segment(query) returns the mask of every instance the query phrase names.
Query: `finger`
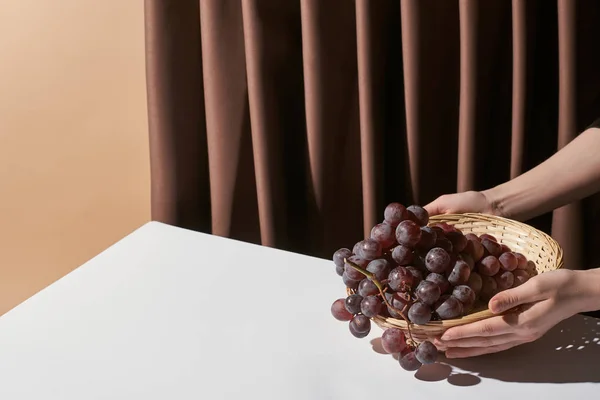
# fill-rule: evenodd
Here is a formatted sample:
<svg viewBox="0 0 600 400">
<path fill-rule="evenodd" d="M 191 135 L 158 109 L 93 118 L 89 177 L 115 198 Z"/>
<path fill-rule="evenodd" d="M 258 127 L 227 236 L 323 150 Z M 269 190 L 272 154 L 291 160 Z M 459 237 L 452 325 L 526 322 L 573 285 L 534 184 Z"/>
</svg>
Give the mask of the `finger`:
<svg viewBox="0 0 600 400">
<path fill-rule="evenodd" d="M 465 338 L 488 336 L 496 336 L 506 334 L 512 332 L 516 323 L 516 316 L 510 313 L 509 315 L 499 316 L 488 318 L 484 320 L 448 329 L 441 337 L 443 342 Z"/>
<path fill-rule="evenodd" d="M 462 348 L 485 347 L 497 346 L 517 341 L 518 337 L 512 333 L 511 333 L 494 336 L 479 336 L 447 341 L 433 341 L 437 348 L 441 347 L 446 349 L 455 348 Z"/>
<path fill-rule="evenodd" d="M 519 286 L 511 289 L 505 290 L 497 294 L 490 300 L 489 305 L 490 310 L 494 313 L 497 314 L 504 312 L 519 305 L 535 302 L 543 299 L 543 295 L 534 279 L 532 279 Z"/>
<path fill-rule="evenodd" d="M 495 346 L 487 347 L 460 348 L 452 348 L 447 350 L 445 354 L 446 358 L 463 358 L 472 357 L 495 353 L 507 350 L 518 345 L 522 344 L 522 342 L 518 341 Z"/>
<path fill-rule="evenodd" d="M 442 205 L 443 201 L 442 196 L 441 196 L 436 199 L 423 207 L 428 213 L 431 216 L 437 215 L 445 213 L 445 209 Z"/>
</svg>

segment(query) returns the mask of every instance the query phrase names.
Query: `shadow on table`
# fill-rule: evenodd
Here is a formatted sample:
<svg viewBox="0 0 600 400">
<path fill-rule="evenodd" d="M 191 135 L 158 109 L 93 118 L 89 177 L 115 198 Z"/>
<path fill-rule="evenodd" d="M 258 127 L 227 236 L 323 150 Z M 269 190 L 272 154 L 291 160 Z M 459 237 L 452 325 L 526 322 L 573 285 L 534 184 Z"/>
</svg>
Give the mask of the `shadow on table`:
<svg viewBox="0 0 600 400">
<path fill-rule="evenodd" d="M 422 381 L 439 381 L 447 379 L 450 384 L 458 386 L 472 386 L 478 384 L 483 377 L 507 382 L 536 383 L 600 383 L 600 320 L 581 316 L 575 316 L 559 324 L 536 342 L 519 346 L 501 353 L 464 359 L 447 359 L 442 357 L 437 364 L 423 366 L 414 376 Z M 376 352 L 384 353 L 378 338 L 372 341 L 373 348 Z"/>
</svg>

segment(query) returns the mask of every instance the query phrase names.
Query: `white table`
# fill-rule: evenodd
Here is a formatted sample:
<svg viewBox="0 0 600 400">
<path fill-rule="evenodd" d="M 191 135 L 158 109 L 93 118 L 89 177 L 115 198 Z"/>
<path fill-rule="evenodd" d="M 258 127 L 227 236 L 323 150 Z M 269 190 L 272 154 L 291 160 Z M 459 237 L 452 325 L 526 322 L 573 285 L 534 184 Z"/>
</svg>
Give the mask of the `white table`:
<svg viewBox="0 0 600 400">
<path fill-rule="evenodd" d="M 331 302 L 345 292 L 331 262 L 179 229 L 151 222 L 0 318 L 0 399 L 12 400 L 177 399 L 317 399 L 362 400 L 369 398 L 456 399 L 533 399 L 598 398 L 600 394 L 600 321 L 575 316 L 536 343 L 497 355 L 425 367 L 416 374 L 403 371 L 392 357 L 374 351 L 371 342 L 382 333 L 376 326 L 365 340 L 351 337 L 346 323 L 335 321 L 329 312 Z"/>
</svg>

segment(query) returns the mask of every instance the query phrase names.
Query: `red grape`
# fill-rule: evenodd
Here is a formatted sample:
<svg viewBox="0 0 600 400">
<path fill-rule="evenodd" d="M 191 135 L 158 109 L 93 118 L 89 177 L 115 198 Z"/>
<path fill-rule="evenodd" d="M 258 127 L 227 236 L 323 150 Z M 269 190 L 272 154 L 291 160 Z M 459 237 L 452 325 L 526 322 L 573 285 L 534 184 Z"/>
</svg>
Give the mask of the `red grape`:
<svg viewBox="0 0 600 400">
<path fill-rule="evenodd" d="M 465 250 L 466 251 L 472 256 L 474 261 L 476 262 L 482 259 L 484 255 L 485 251 L 485 249 L 481 243 L 481 242 L 473 240 L 469 240 Z"/>
<path fill-rule="evenodd" d="M 518 269 L 513 272 L 514 278 L 513 288 L 519 286 L 527 281 L 530 277 L 527 271 L 526 271 Z"/>
<path fill-rule="evenodd" d="M 441 228 L 445 234 L 446 233 L 456 231 L 456 229 L 451 225 L 445 222 L 443 222 L 435 224 L 435 226 Z"/>
<path fill-rule="evenodd" d="M 382 248 L 380 243 L 375 240 L 371 239 L 365 239 L 357 244 L 356 255 L 361 258 L 370 261 L 376 259 L 382 255 Z"/>
<path fill-rule="evenodd" d="M 488 251 L 490 255 L 492 255 L 497 258 L 498 257 L 502 254 L 502 248 L 500 244 L 494 241 L 492 241 L 488 239 L 483 239 L 481 243 L 486 250 Z"/>
<path fill-rule="evenodd" d="M 403 312 L 406 306 L 412 303 L 409 293 L 399 292 L 392 293 L 386 292 L 385 294 L 388 302 L 395 308 Z"/>
<path fill-rule="evenodd" d="M 460 285 L 453 288 L 452 296 L 459 300 L 463 305 L 465 309 L 470 309 L 475 302 L 476 298 L 476 294 L 474 290 L 470 287 L 465 285 Z"/>
<path fill-rule="evenodd" d="M 393 269 L 388 276 L 388 285 L 391 289 L 395 291 L 399 291 L 407 287 L 412 287 L 414 282 L 414 278 L 412 274 L 404 267 L 400 266 Z"/>
<path fill-rule="evenodd" d="M 469 265 L 470 270 L 473 270 L 475 266 L 475 263 L 471 255 L 466 253 L 462 253 L 460 256 L 460 260 L 461 259 Z"/>
<path fill-rule="evenodd" d="M 382 308 L 382 303 L 380 299 L 376 296 L 369 296 L 362 299 L 361 306 L 361 313 L 367 317 L 372 318 L 378 315 Z"/>
<path fill-rule="evenodd" d="M 468 240 L 472 240 L 477 241 L 479 242 L 480 240 L 478 236 L 472 233 L 469 233 L 465 234 L 465 236 Z"/>
<path fill-rule="evenodd" d="M 454 264 L 454 266 L 447 278 L 449 283 L 454 286 L 461 285 L 467 283 L 470 275 L 471 270 L 468 264 L 465 261 L 459 260 Z"/>
<path fill-rule="evenodd" d="M 352 280 L 360 282 L 365 276 L 361 272 L 357 270 L 352 266 L 346 262 L 345 269 L 345 274 Z M 363 259 L 356 256 L 352 256 L 347 260 L 364 269 L 366 268 L 369 262 Z"/>
<path fill-rule="evenodd" d="M 345 307 L 345 299 L 341 298 L 334 301 L 331 307 L 331 312 L 334 317 L 335 318 L 340 321 L 350 321 L 353 317 L 351 313 L 349 313 Z"/>
<path fill-rule="evenodd" d="M 396 328 L 388 328 L 383 332 L 381 340 L 382 346 L 385 351 L 390 354 L 399 353 L 403 351 L 407 347 L 406 342 L 406 338 L 404 334 L 400 329 Z"/>
<path fill-rule="evenodd" d="M 431 310 L 430 306 L 424 303 L 420 302 L 416 302 L 408 309 L 408 319 L 415 324 L 422 325 L 428 323 L 431 319 Z"/>
<path fill-rule="evenodd" d="M 511 250 L 507 245 L 503 244 L 501 244 L 502 252 L 503 253 L 511 252 Z"/>
<path fill-rule="evenodd" d="M 446 293 L 450 287 L 450 285 L 446 278 L 442 275 L 437 273 L 430 273 L 426 278 L 426 280 L 437 284 L 440 288 L 442 294 Z"/>
<path fill-rule="evenodd" d="M 384 217 L 385 221 L 393 227 L 395 227 L 400 223 L 408 218 L 407 210 L 402 204 L 398 203 L 390 203 L 386 208 L 384 212 Z"/>
<path fill-rule="evenodd" d="M 436 347 L 431 342 L 426 340 L 419 344 L 415 351 L 415 356 L 418 361 L 423 365 L 435 363 L 438 357 L 438 351 Z"/>
<path fill-rule="evenodd" d="M 512 287 L 514 283 L 514 276 L 512 272 L 508 271 L 499 271 L 501 272 L 494 276 L 495 280 L 496 280 L 498 292 L 499 291 L 505 290 Z"/>
<path fill-rule="evenodd" d="M 359 284 L 358 288 L 358 292 L 361 296 L 365 297 L 375 295 L 379 293 L 379 290 L 375 284 L 370 280 L 365 278 Z"/>
<path fill-rule="evenodd" d="M 493 276 L 499 272 L 500 268 L 500 264 L 497 258 L 493 256 L 486 256 L 478 265 L 478 272 L 482 275 L 489 276 Z"/>
<path fill-rule="evenodd" d="M 393 260 L 400 265 L 404 266 L 408 265 L 412 263 L 414 257 L 413 252 L 410 248 L 403 245 L 397 245 L 393 250 L 391 255 Z"/>
<path fill-rule="evenodd" d="M 437 247 L 430 250 L 427 254 L 425 260 L 426 267 L 429 271 L 437 273 L 442 273 L 446 271 L 449 265 L 451 260 L 450 256 L 447 251 L 441 248 Z"/>
<path fill-rule="evenodd" d="M 437 238 L 437 234 L 432 228 L 428 227 L 421 227 L 421 240 L 417 243 L 416 247 L 418 250 L 427 251 L 431 249 L 435 245 Z"/>
<path fill-rule="evenodd" d="M 360 281 L 354 280 L 349 278 L 345 272 L 342 276 L 342 280 L 346 287 L 352 289 L 356 290 L 358 287 Z"/>
<path fill-rule="evenodd" d="M 367 271 L 373 273 L 378 281 L 381 281 L 387 278 L 391 267 L 389 262 L 385 259 L 377 259 L 370 262 L 369 263 L 366 268 Z"/>
<path fill-rule="evenodd" d="M 342 265 L 343 266 L 336 266 L 336 272 L 339 276 L 343 276 L 345 269 L 346 268 Z"/>
<path fill-rule="evenodd" d="M 415 291 L 415 296 L 422 302 L 426 304 L 432 305 L 440 298 L 441 294 L 441 290 L 439 285 L 433 282 L 425 280 L 420 283 L 417 287 Z"/>
<path fill-rule="evenodd" d="M 462 233 L 454 231 L 453 232 L 449 232 L 446 234 L 446 238 L 452 243 L 453 249 L 454 251 L 458 252 L 462 252 L 465 248 L 467 245 L 468 241 Z"/>
<path fill-rule="evenodd" d="M 395 242 L 395 229 L 389 224 L 384 222 L 376 225 L 372 228 L 370 236 L 375 241 L 379 242 L 382 248 L 386 249 L 392 246 Z"/>
<path fill-rule="evenodd" d="M 423 273 L 417 268 L 413 266 L 409 266 L 405 268 L 412 274 L 414 278 L 413 282 L 413 286 L 416 285 L 418 285 L 423 279 Z"/>
<path fill-rule="evenodd" d="M 445 320 L 459 317 L 463 311 L 463 306 L 461 302 L 456 298 L 452 296 L 444 296 L 436 303 L 435 311 L 440 318 Z"/>
<path fill-rule="evenodd" d="M 521 270 L 526 270 L 527 268 L 527 260 L 525 256 L 523 254 L 515 252 L 514 254 L 517 259 L 518 263 L 517 268 Z"/>
<path fill-rule="evenodd" d="M 412 248 L 420 241 L 421 235 L 421 231 L 420 226 L 413 222 L 409 220 L 405 220 L 398 225 L 396 229 L 396 239 L 398 243 L 406 246 Z"/>
<path fill-rule="evenodd" d="M 335 265 L 343 267 L 345 262 L 343 260 L 352 256 L 352 252 L 348 249 L 346 248 L 342 248 L 338 250 L 333 254 L 333 260 Z"/>
<path fill-rule="evenodd" d="M 348 312 L 354 315 L 360 313 L 361 311 L 361 306 L 360 306 L 363 299 L 363 297 L 358 294 L 353 294 L 349 296 L 348 296 L 345 301 L 345 307 Z"/>
<path fill-rule="evenodd" d="M 369 318 L 360 314 L 353 317 L 349 324 L 350 331 L 354 336 L 358 338 L 362 338 L 366 337 L 369 333 L 371 328 L 371 323 Z"/>
<path fill-rule="evenodd" d="M 495 242 L 497 242 L 497 239 L 493 236 L 489 234 L 483 234 L 479 236 L 480 241 L 483 241 L 485 239 Z"/>
<path fill-rule="evenodd" d="M 476 294 L 479 294 L 482 289 L 482 278 L 480 274 L 474 271 L 470 274 L 468 285 Z"/>
<path fill-rule="evenodd" d="M 517 268 L 518 264 L 518 260 L 514 253 L 504 253 L 499 257 L 499 261 L 500 263 L 502 268 L 507 271 L 513 271 Z"/>
<path fill-rule="evenodd" d="M 412 205 L 407 208 L 409 218 L 416 223 L 421 226 L 426 226 L 429 220 L 429 214 L 424 208 L 417 205 Z"/>
<path fill-rule="evenodd" d="M 483 275 L 481 276 L 482 282 L 482 288 L 480 292 L 480 297 L 486 301 L 492 298 L 497 292 L 497 281 L 492 277 Z"/>
<path fill-rule="evenodd" d="M 444 236 L 439 236 L 439 234 L 436 240 L 435 247 L 444 249 L 447 253 L 452 254 L 453 252 L 453 247 L 451 241 Z"/>
<path fill-rule="evenodd" d="M 399 363 L 402 368 L 407 371 L 415 371 L 419 369 L 422 365 L 420 361 L 418 361 L 416 357 L 415 352 L 411 350 L 407 352 L 408 348 L 400 354 Z"/>
</svg>

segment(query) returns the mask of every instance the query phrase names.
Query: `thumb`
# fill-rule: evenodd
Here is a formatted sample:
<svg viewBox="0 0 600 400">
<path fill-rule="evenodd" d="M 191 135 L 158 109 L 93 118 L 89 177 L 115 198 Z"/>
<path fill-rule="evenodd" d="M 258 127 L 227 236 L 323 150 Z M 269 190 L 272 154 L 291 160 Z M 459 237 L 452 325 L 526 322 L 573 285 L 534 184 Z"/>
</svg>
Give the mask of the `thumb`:
<svg viewBox="0 0 600 400">
<path fill-rule="evenodd" d="M 520 286 L 502 291 L 494 296 L 492 298 L 489 302 L 489 309 L 495 314 L 501 313 L 520 305 L 537 301 L 539 294 L 534 288 L 534 286 L 530 284 L 531 280 L 530 280 Z"/>
<path fill-rule="evenodd" d="M 428 213 L 431 216 L 442 214 L 445 212 L 445 205 L 444 207 L 445 197 L 441 196 L 436 199 L 423 207 Z"/>
</svg>

